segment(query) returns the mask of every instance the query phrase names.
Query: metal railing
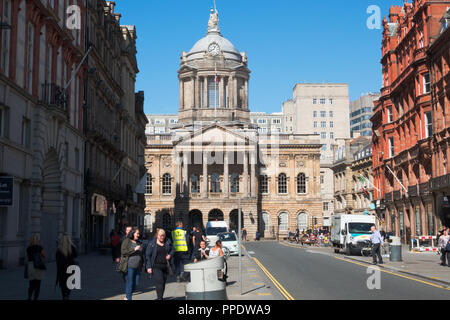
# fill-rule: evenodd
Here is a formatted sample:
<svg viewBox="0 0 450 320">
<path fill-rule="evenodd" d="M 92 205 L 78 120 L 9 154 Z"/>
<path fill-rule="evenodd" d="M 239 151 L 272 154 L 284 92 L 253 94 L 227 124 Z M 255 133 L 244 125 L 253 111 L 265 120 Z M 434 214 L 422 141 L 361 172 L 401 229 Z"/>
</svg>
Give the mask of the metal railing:
<svg viewBox="0 0 450 320">
<path fill-rule="evenodd" d="M 66 112 L 68 111 L 68 91 L 63 88 L 55 84 L 51 83 L 44 83 L 42 86 L 42 92 L 40 102 L 46 104 L 50 106 L 54 106 Z"/>
</svg>

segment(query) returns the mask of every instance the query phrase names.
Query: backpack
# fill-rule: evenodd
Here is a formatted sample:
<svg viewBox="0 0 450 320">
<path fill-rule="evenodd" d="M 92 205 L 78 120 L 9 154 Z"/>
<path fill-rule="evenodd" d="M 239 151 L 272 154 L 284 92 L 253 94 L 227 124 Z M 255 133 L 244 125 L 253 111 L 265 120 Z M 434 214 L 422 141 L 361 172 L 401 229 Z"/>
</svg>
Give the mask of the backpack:
<svg viewBox="0 0 450 320">
<path fill-rule="evenodd" d="M 449 240 L 445 248 L 445 251 L 450 253 L 450 240 Z"/>
</svg>

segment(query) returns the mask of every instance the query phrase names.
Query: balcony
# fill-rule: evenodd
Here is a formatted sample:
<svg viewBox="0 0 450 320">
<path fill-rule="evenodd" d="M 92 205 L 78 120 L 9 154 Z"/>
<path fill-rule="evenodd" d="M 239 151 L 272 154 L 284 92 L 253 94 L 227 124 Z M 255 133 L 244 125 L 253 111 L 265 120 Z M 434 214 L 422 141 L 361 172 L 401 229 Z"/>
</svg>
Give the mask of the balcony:
<svg viewBox="0 0 450 320">
<path fill-rule="evenodd" d="M 432 191 L 436 191 L 441 189 L 450 187 L 450 174 L 448 174 L 446 175 L 431 179 L 430 184 L 430 188 Z"/>
<path fill-rule="evenodd" d="M 393 200 L 393 194 L 392 192 L 390 193 L 386 193 L 385 196 L 385 201 L 388 202 L 392 202 Z"/>
<path fill-rule="evenodd" d="M 408 191 L 409 197 L 415 197 L 419 195 L 418 190 L 418 186 L 416 185 L 412 186 L 410 186 L 408 187 Z"/>
<path fill-rule="evenodd" d="M 42 85 L 42 89 L 40 103 L 47 105 L 56 109 L 67 114 L 68 110 L 68 92 L 61 87 L 55 84 L 50 84 L 46 83 Z"/>
<path fill-rule="evenodd" d="M 426 196 L 430 194 L 430 183 L 428 182 L 424 183 L 423 183 L 419 185 L 419 192 L 420 196 Z"/>
<path fill-rule="evenodd" d="M 393 199 L 396 200 L 401 200 L 402 198 L 402 194 L 401 190 L 397 190 L 393 192 Z"/>
</svg>

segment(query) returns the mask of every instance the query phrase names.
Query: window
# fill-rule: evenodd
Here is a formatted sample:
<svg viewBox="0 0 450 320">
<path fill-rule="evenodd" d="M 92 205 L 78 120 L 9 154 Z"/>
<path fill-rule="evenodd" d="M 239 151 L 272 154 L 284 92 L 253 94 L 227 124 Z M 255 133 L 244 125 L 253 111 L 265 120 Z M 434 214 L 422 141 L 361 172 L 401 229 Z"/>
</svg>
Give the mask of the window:
<svg viewBox="0 0 450 320">
<path fill-rule="evenodd" d="M 24 117 L 22 120 L 22 146 L 24 146 L 26 148 L 30 148 L 31 130 L 31 121 L 28 119 Z"/>
<path fill-rule="evenodd" d="M 146 189 L 145 193 L 147 194 L 151 194 L 153 193 L 152 190 L 153 185 L 152 184 L 153 180 L 152 182 L 152 176 L 151 174 L 147 174 L 146 183 Z"/>
<path fill-rule="evenodd" d="M 170 123 L 173 124 L 177 124 L 178 123 L 178 119 L 170 119 Z"/>
<path fill-rule="evenodd" d="M 317 99 L 313 99 L 313 104 L 316 105 L 317 103 Z"/>
<path fill-rule="evenodd" d="M 288 193 L 287 186 L 287 178 L 286 174 L 282 173 L 284 174 L 280 174 L 278 178 L 278 193 L 281 194 L 286 194 Z"/>
<path fill-rule="evenodd" d="M 153 226 L 152 225 L 152 215 L 150 214 L 146 214 L 146 216 L 144 218 L 144 231 L 147 235 L 152 233 Z"/>
<path fill-rule="evenodd" d="M 415 218 L 416 232 L 416 236 L 420 236 L 422 235 L 422 231 L 421 229 L 422 225 L 421 216 L 420 208 L 419 206 L 415 206 Z"/>
<path fill-rule="evenodd" d="M 163 178 L 163 182 L 162 186 L 163 190 L 162 190 L 163 195 L 170 195 L 172 192 L 172 178 L 170 174 L 164 174 Z"/>
<path fill-rule="evenodd" d="M 333 103 L 333 99 L 331 97 L 329 100 L 330 105 L 334 104 Z"/>
<path fill-rule="evenodd" d="M 301 231 L 306 231 L 308 228 L 308 215 L 305 213 L 303 212 L 298 215 L 298 229 Z"/>
<path fill-rule="evenodd" d="M 326 127 L 326 122 L 324 121 L 322 122 L 321 123 L 321 128 L 326 128 L 327 126 Z"/>
<path fill-rule="evenodd" d="M 281 124 L 281 119 L 277 118 L 279 119 L 273 119 L 272 123 L 275 124 Z"/>
<path fill-rule="evenodd" d="M 306 194 L 306 176 L 304 173 L 300 173 L 297 177 L 297 193 L 300 194 Z"/>
<path fill-rule="evenodd" d="M 65 154 L 65 164 L 67 168 L 69 165 L 69 143 L 66 142 L 65 145 L 65 152 L 64 150 Z"/>
<path fill-rule="evenodd" d="M 268 177 L 265 175 L 264 175 L 260 177 L 260 193 L 263 194 L 267 194 L 269 193 L 268 186 Z"/>
<path fill-rule="evenodd" d="M 28 36 L 27 57 L 27 88 L 29 93 L 31 94 L 32 92 L 33 70 L 34 50 L 34 27 L 31 23 L 28 26 Z"/>
<path fill-rule="evenodd" d="M 334 128 L 334 122 L 332 121 L 330 121 L 330 128 Z"/>
<path fill-rule="evenodd" d="M 284 212 L 279 215 L 279 219 L 280 223 L 279 228 L 280 231 L 288 231 L 288 214 L 285 212 Z"/>
<path fill-rule="evenodd" d="M 324 118 L 326 117 L 326 111 L 321 111 L 321 117 Z"/>
<path fill-rule="evenodd" d="M 428 73 L 423 75 L 423 84 L 424 94 L 429 93 L 431 91 L 430 74 Z"/>
<path fill-rule="evenodd" d="M 313 113 L 313 117 L 316 118 L 317 118 L 317 111 L 314 111 Z"/>
<path fill-rule="evenodd" d="M 323 205 L 323 211 L 328 211 L 328 202 L 324 202 Z"/>
<path fill-rule="evenodd" d="M 10 52 L 9 54 L 10 42 L 10 35 L 11 31 L 6 29 L 2 30 L 0 28 L 2 34 L 1 53 L 0 59 L 1 63 L 1 68 L 4 74 L 8 77 L 9 71 L 9 58 Z M 11 15 L 10 11 L 11 7 L 10 0 L 3 0 L 3 12 L 1 21 L 5 24 L 11 25 L 10 19 Z"/>
<path fill-rule="evenodd" d="M 320 99 L 320 104 L 324 105 L 326 103 L 326 99 Z"/>
<path fill-rule="evenodd" d="M 239 193 L 239 174 L 235 173 L 231 175 L 231 193 Z"/>
<path fill-rule="evenodd" d="M 390 158 L 394 157 L 394 150 L 395 152 L 394 143 L 394 138 L 392 137 L 390 138 L 389 139 L 389 156 Z"/>
<path fill-rule="evenodd" d="M 191 193 L 200 193 L 200 176 L 199 178 L 198 174 L 193 174 L 191 177 Z"/>
<path fill-rule="evenodd" d="M 322 132 L 321 135 L 321 139 L 326 139 L 327 137 L 327 133 L 326 132 Z"/>
<path fill-rule="evenodd" d="M 219 87 L 215 80 L 215 77 L 208 77 L 208 95 L 209 107 L 214 109 L 215 108 L 219 108 Z"/>
<path fill-rule="evenodd" d="M 334 139 L 334 132 L 330 132 L 330 139 Z"/>
<path fill-rule="evenodd" d="M 321 175 L 320 180 L 322 185 L 323 183 L 324 185 L 324 175 Z"/>
<path fill-rule="evenodd" d="M 332 111 L 329 112 L 329 117 L 332 118 L 334 117 L 334 112 Z"/>
<path fill-rule="evenodd" d="M 393 113 L 392 106 L 391 106 L 387 108 L 388 119 L 388 123 L 394 122 L 393 121 Z"/>
<path fill-rule="evenodd" d="M 433 134 L 433 129 L 432 116 L 431 112 L 426 112 L 425 114 L 426 138 L 431 137 Z"/>
<path fill-rule="evenodd" d="M 317 120 L 316 122 L 315 120 L 313 125 L 315 129 L 316 127 L 317 129 L 318 125 Z"/>
<path fill-rule="evenodd" d="M 216 173 L 213 173 L 211 177 L 211 192 L 214 193 L 219 193 L 221 192 L 220 187 L 220 175 Z"/>
</svg>

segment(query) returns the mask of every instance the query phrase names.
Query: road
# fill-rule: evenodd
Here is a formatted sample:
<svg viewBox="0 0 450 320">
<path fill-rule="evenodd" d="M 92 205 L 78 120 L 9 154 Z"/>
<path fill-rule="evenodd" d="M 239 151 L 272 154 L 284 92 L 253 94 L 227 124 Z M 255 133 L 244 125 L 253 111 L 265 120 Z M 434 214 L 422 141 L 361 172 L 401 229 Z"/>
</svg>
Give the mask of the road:
<svg viewBox="0 0 450 320">
<path fill-rule="evenodd" d="M 275 242 L 254 242 L 245 243 L 245 247 L 252 257 L 256 259 L 268 274 L 269 279 L 279 283 L 274 285 L 284 292 L 283 296 L 297 300 L 376 300 L 380 299 L 423 300 L 450 299 L 450 290 L 422 282 L 414 280 L 410 277 L 381 272 L 379 279 L 380 289 L 369 289 L 367 284 L 370 276 L 369 284 L 375 284 L 373 269 L 369 274 L 368 267 L 364 265 L 350 262 L 340 256 L 331 253 L 331 249 L 324 248 L 312 249 L 291 247 Z"/>
</svg>

